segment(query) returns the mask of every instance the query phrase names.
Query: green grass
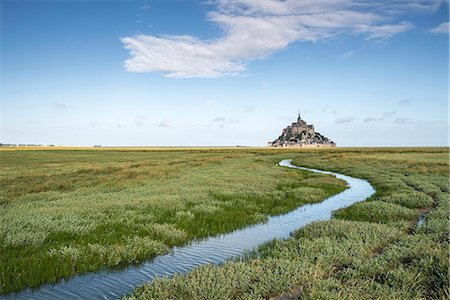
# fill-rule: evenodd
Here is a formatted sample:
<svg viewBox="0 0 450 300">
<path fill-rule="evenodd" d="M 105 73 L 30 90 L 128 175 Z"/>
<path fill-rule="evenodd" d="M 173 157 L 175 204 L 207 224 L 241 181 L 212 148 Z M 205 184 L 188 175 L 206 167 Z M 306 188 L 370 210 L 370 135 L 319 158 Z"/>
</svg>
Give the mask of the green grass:
<svg viewBox="0 0 450 300">
<path fill-rule="evenodd" d="M 169 251 L 172 246 L 230 231 L 255 223 L 264 222 L 268 216 L 287 212 L 303 204 L 317 202 L 346 188 L 346 183 L 331 176 L 277 167 L 276 163 L 290 153 L 247 149 L 210 149 L 158 150 L 138 149 L 93 150 L 73 149 L 35 151 L 26 149 L 18 151 L 0 151 L 1 166 L 0 171 L 0 290 L 2 294 L 59 280 L 75 274 L 107 268 L 116 268 L 138 263 Z"/>
<path fill-rule="evenodd" d="M 272 241 L 246 256 L 243 261 L 231 261 L 219 266 L 202 266 L 187 275 L 158 279 L 135 290 L 129 299 L 264 299 L 286 295 L 296 299 L 449 299 L 448 249 L 449 219 L 449 148 L 430 148 L 384 149 L 376 148 L 371 149 L 336 149 L 316 151 L 299 151 L 294 154 L 284 153 L 295 158 L 294 163 L 304 166 L 335 171 L 369 180 L 378 191 L 368 201 L 335 211 L 333 220 L 311 224 L 297 231 L 289 239 Z M 430 211 L 424 224 L 417 229 L 416 223 L 420 213 Z"/>
</svg>

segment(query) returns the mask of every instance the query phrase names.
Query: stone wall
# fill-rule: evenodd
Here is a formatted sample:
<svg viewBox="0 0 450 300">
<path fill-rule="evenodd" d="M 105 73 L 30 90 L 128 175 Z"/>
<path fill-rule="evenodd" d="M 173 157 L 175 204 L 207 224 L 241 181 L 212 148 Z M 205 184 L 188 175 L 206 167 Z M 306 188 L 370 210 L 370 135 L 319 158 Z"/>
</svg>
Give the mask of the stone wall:
<svg viewBox="0 0 450 300">
<path fill-rule="evenodd" d="M 278 145 L 272 143 L 272 142 L 268 142 L 268 147 L 273 148 L 329 148 L 336 147 L 336 144 L 334 143 L 313 144 L 286 144 Z"/>
</svg>

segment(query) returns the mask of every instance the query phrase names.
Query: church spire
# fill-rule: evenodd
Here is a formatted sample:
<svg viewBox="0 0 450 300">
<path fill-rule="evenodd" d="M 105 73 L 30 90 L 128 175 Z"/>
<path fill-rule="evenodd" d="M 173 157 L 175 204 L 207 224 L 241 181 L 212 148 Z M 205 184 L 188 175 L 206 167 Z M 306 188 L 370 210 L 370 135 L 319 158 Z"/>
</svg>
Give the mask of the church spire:
<svg viewBox="0 0 450 300">
<path fill-rule="evenodd" d="M 298 115 L 298 120 L 301 120 L 300 110 L 299 108 Z"/>
</svg>

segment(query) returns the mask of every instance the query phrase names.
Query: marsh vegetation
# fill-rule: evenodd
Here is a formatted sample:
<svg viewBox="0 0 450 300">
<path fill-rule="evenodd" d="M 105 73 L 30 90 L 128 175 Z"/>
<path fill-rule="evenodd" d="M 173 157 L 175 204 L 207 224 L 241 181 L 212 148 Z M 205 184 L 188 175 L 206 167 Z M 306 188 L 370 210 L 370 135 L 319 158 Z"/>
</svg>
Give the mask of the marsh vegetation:
<svg viewBox="0 0 450 300">
<path fill-rule="evenodd" d="M 230 261 L 220 266 L 207 265 L 196 269 L 187 275 L 158 279 L 137 289 L 128 299 L 265 299 L 273 297 L 285 296 L 289 299 L 399 299 L 449 299 L 448 266 L 449 202 L 448 148 L 411 149 L 340 149 L 317 151 L 301 151 L 291 155 L 296 164 L 312 168 L 326 169 L 369 180 L 377 190 L 376 194 L 366 201 L 334 212 L 334 220 L 313 223 L 297 231 L 287 240 L 275 240 L 261 247 L 241 260 Z M 423 226 L 417 227 L 419 215 L 430 210 Z"/>
<path fill-rule="evenodd" d="M 203 266 L 186 275 L 158 279 L 139 288 L 129 297 L 139 299 L 259 299 L 289 295 L 293 298 L 360 299 L 370 295 L 375 299 L 444 299 L 448 297 L 449 175 L 448 148 L 362 149 L 337 149 L 311 150 L 219 149 L 191 149 L 173 150 L 135 149 L 20 151 L 1 151 L 0 232 L 0 259 L 1 292 L 5 293 L 60 280 L 75 274 L 136 264 L 170 250 L 172 246 L 241 228 L 253 223 L 264 222 L 269 215 L 281 214 L 306 203 L 317 202 L 346 188 L 345 183 L 331 176 L 277 167 L 276 162 L 291 157 L 297 165 L 333 171 L 369 180 L 378 192 L 368 200 L 334 212 L 334 220 L 314 223 L 298 230 L 289 239 L 270 242 L 241 259 L 234 260 L 219 266 Z M 415 227 L 419 216 L 428 212 L 423 226 Z"/>
<path fill-rule="evenodd" d="M 1 255 L 1 292 L 5 293 L 56 281 L 75 274 L 107 268 L 118 268 L 148 260 L 157 255 L 168 252 L 172 246 L 241 228 L 249 224 L 264 222 L 268 216 L 287 212 L 303 204 L 317 202 L 346 188 L 345 182 L 328 175 L 285 169 L 275 166 L 281 156 L 262 151 L 227 149 L 155 151 L 137 150 L 72 150 L 29 151 L 1 151 L 0 231 Z"/>
</svg>

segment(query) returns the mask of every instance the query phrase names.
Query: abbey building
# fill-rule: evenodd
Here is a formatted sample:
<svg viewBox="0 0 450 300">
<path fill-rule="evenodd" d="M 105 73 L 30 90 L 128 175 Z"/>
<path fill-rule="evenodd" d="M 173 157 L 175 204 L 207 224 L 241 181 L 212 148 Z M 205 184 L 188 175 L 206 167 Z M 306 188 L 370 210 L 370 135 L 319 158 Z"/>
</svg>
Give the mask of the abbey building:
<svg viewBox="0 0 450 300">
<path fill-rule="evenodd" d="M 336 147 L 336 144 L 331 140 L 317 132 L 315 132 L 314 126 L 308 124 L 303 120 L 301 119 L 300 112 L 298 115 L 297 122 L 293 123 L 285 128 L 283 130 L 281 135 L 274 141 L 268 143 L 268 147 L 307 147 L 311 148 L 324 147 Z"/>
</svg>

